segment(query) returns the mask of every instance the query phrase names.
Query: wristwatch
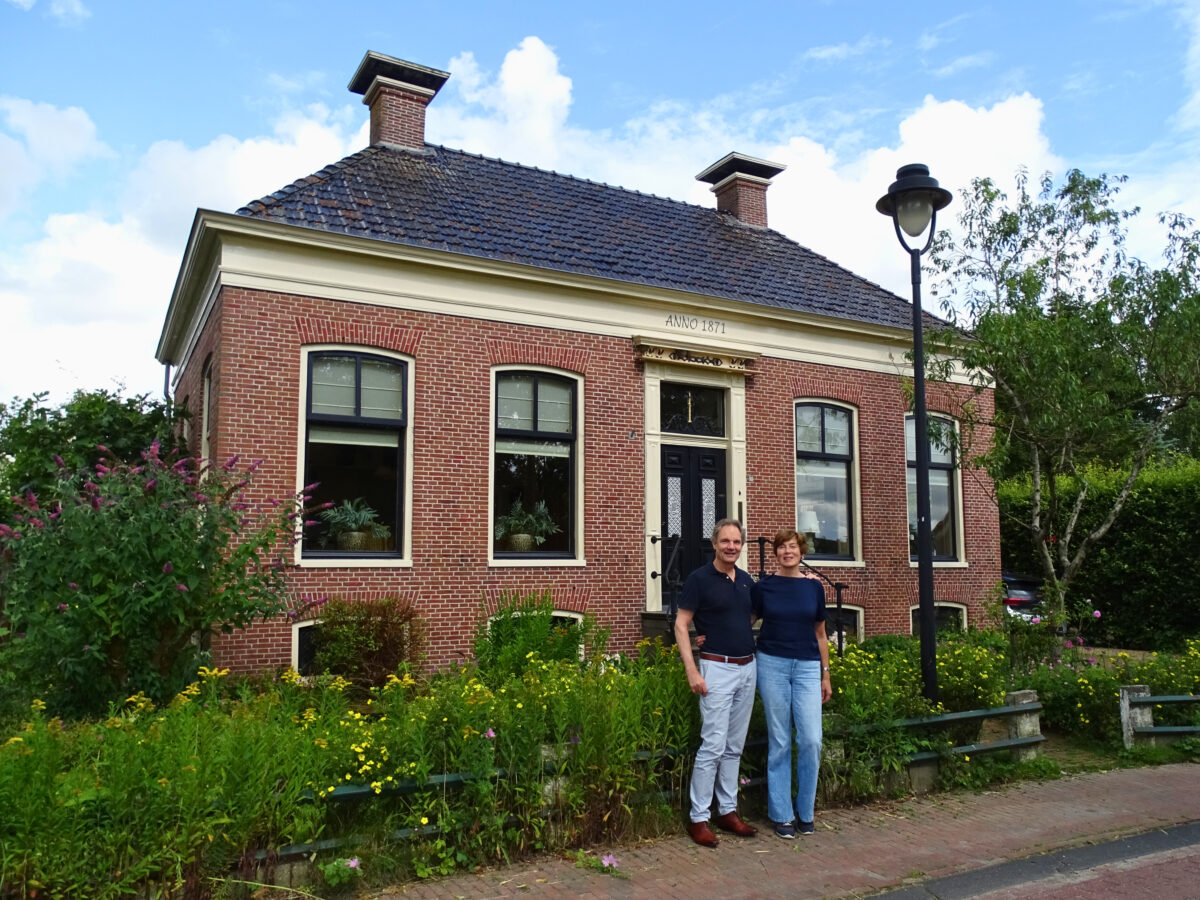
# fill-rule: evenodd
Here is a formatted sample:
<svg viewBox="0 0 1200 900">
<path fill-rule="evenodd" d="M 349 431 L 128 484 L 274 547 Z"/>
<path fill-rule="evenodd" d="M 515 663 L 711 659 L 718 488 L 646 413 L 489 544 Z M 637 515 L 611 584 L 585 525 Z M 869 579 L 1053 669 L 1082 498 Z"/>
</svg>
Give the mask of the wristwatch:
<svg viewBox="0 0 1200 900">
<path fill-rule="evenodd" d="M 822 666 L 820 670 L 824 673 L 829 673 L 830 671 L 830 667 L 828 666 Z"/>
</svg>

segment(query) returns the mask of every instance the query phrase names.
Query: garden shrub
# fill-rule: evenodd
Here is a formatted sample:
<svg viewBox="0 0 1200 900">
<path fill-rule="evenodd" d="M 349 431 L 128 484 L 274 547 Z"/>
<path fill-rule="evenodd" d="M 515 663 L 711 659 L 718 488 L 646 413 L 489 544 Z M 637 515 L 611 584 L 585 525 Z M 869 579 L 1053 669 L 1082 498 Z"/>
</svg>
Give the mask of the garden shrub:
<svg viewBox="0 0 1200 900">
<path fill-rule="evenodd" d="M 193 459 L 164 459 L 154 444 L 137 465 L 117 462 L 104 455 L 91 476 L 62 470 L 58 501 L 45 505 L 32 493 L 19 498 L 21 511 L 11 525 L 0 525 L 0 672 L 7 674 L 11 696 L 42 699 L 53 713 L 69 716 L 99 715 L 112 703 L 141 691 L 160 704 L 186 685 L 204 657 L 206 640 L 216 630 L 228 632 L 282 611 L 286 599 L 282 553 L 288 549 L 297 505 L 290 501 L 252 506 L 247 498 L 251 470 L 239 471 L 234 459 L 224 466 L 196 469 Z"/>
<path fill-rule="evenodd" d="M 572 661 L 577 663 L 603 653 L 607 644 L 608 630 L 598 627 L 591 614 L 584 614 L 579 621 L 556 614 L 550 591 L 531 591 L 525 594 L 507 593 L 502 596 L 496 612 L 480 624 L 474 641 L 473 654 L 480 677 L 493 686 L 524 672 L 533 654 L 543 661 Z"/>
<path fill-rule="evenodd" d="M 320 607 L 321 622 L 315 634 L 313 671 L 343 676 L 361 687 L 382 686 L 390 674 L 398 673 L 402 665 L 414 669 L 422 668 L 427 642 L 427 627 L 411 600 L 389 597 L 354 601 L 333 596 Z"/>
<path fill-rule="evenodd" d="M 1102 640 L 1110 646 L 1151 650 L 1182 650 L 1187 638 L 1200 636 L 1200 571 L 1193 562 L 1200 553 L 1200 533 L 1195 526 L 1195 510 L 1200 507 L 1200 460 L 1182 457 L 1145 468 L 1109 533 L 1092 551 L 1074 582 L 1067 602 L 1079 603 L 1088 598 L 1103 615 L 1088 640 Z M 1003 567 L 1039 576 L 1043 573 L 1028 534 L 1017 521 L 1026 519 L 1031 489 L 1028 478 L 1005 481 L 996 486 L 1001 514 Z M 1124 482 L 1125 472 L 1089 468 L 1089 501 L 1076 529 L 1081 532 L 1095 528 Z M 1072 479 L 1060 481 L 1060 505 L 1065 510 L 1077 490 Z M 1055 525 L 1060 532 L 1066 522 Z"/>
</svg>

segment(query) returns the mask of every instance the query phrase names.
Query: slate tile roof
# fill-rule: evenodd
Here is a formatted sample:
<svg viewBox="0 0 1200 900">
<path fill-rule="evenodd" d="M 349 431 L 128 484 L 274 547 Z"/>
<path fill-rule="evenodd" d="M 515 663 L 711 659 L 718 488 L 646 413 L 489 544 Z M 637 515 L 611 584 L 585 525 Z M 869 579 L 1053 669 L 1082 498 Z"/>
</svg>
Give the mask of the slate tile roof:
<svg viewBox="0 0 1200 900">
<path fill-rule="evenodd" d="M 418 151 L 376 145 L 354 154 L 238 210 L 239 215 L 349 235 L 629 283 L 672 289 L 836 318 L 907 329 L 911 327 L 911 304 L 772 230 L 747 226 L 731 215 L 711 209 L 432 145 Z"/>
</svg>

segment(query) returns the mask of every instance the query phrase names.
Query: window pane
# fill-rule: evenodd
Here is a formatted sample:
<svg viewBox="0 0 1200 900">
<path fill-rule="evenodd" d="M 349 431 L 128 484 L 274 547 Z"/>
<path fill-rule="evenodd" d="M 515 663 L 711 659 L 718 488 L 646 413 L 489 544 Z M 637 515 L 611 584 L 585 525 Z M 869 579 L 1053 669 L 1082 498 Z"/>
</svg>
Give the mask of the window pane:
<svg viewBox="0 0 1200 900">
<path fill-rule="evenodd" d="M 953 465 L 954 461 L 949 438 L 952 425 L 949 421 L 938 417 L 931 417 L 929 421 L 931 426 L 930 455 L 931 464 Z M 906 454 L 908 462 L 915 462 L 916 458 L 915 433 L 915 420 L 910 416 L 906 421 Z"/>
<path fill-rule="evenodd" d="M 845 556 L 850 556 L 850 509 L 848 464 L 843 462 L 799 459 L 797 463 L 796 490 L 797 530 L 808 537 L 810 553 Z"/>
<path fill-rule="evenodd" d="M 398 419 L 403 418 L 403 370 L 400 365 L 377 360 L 363 359 L 361 366 L 362 387 L 361 392 L 361 413 L 362 417 Z"/>
<path fill-rule="evenodd" d="M 847 411 L 826 408 L 824 412 L 825 430 L 825 452 L 831 454 L 848 455 L 850 451 L 850 432 L 849 415 Z"/>
<path fill-rule="evenodd" d="M 339 551 L 362 555 L 374 553 L 394 553 L 398 546 L 399 504 L 399 433 L 363 429 L 359 434 L 374 437 L 358 441 L 329 442 L 324 440 L 341 431 L 332 429 L 322 432 L 313 425 L 306 449 L 305 482 L 319 482 L 313 493 L 313 506 L 328 503 L 335 504 L 358 499 L 375 511 L 377 523 L 387 529 L 387 536 L 371 531 L 338 530 L 323 520 L 319 513 L 311 517 L 316 524 L 305 526 L 303 544 L 304 551 Z M 311 437 L 316 431 L 318 440 Z"/>
<path fill-rule="evenodd" d="M 534 380 L 532 375 L 504 375 L 497 376 L 497 428 L 532 430 L 534 422 L 533 415 L 533 393 Z"/>
<path fill-rule="evenodd" d="M 822 453 L 821 423 L 822 413 L 821 407 L 798 405 L 796 409 L 796 444 L 798 453 Z"/>
<path fill-rule="evenodd" d="M 840 616 L 835 606 L 831 605 L 826 610 L 826 633 L 831 644 L 836 648 L 838 637 L 838 631 L 842 631 L 842 640 L 843 646 L 852 642 L 857 642 L 860 632 L 859 611 L 843 607 Z"/>
<path fill-rule="evenodd" d="M 663 382 L 660 386 L 660 429 L 665 432 L 721 437 L 725 436 L 725 393 L 723 389 Z"/>
<path fill-rule="evenodd" d="M 948 559 L 956 558 L 955 526 L 953 514 L 952 491 L 952 473 L 947 470 L 930 470 L 930 500 L 933 554 L 935 558 Z M 914 559 L 918 555 L 916 497 L 916 471 L 909 468 L 907 480 L 909 530 L 910 534 L 910 554 Z"/>
<path fill-rule="evenodd" d="M 312 362 L 312 382 L 311 411 L 316 414 L 331 414 L 352 416 L 356 415 L 355 404 L 355 357 L 321 356 L 315 358 Z"/>
<path fill-rule="evenodd" d="M 570 551 L 571 471 L 570 446 L 564 442 L 497 442 L 494 466 L 495 475 L 493 546 L 495 551 L 543 553 Z"/>
<path fill-rule="evenodd" d="M 570 383 L 554 379 L 541 378 L 538 384 L 538 419 L 537 426 L 539 431 L 570 434 L 573 430 L 573 413 L 572 390 Z"/>
<path fill-rule="evenodd" d="M 934 613 L 935 631 L 939 633 L 945 631 L 957 632 L 964 629 L 964 611 L 959 607 L 940 604 L 935 604 Z M 919 614 L 919 608 L 913 608 L 911 612 L 911 624 L 912 634 L 916 635 L 920 633 Z"/>
</svg>

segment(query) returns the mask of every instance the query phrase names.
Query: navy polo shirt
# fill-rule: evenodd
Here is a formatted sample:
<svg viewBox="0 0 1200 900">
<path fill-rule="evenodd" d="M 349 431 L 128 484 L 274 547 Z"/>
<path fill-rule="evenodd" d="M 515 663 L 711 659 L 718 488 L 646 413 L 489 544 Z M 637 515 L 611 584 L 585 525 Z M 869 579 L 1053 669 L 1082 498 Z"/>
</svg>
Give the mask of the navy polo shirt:
<svg viewBox="0 0 1200 900">
<path fill-rule="evenodd" d="M 693 571 L 685 581 L 679 603 L 679 608 L 693 611 L 697 634 L 706 636 L 706 640 L 701 650 L 705 652 L 738 657 L 752 655 L 755 649 L 751 623 L 751 589 L 754 583 L 749 574 L 737 567 L 732 580 L 710 563 Z"/>
</svg>

